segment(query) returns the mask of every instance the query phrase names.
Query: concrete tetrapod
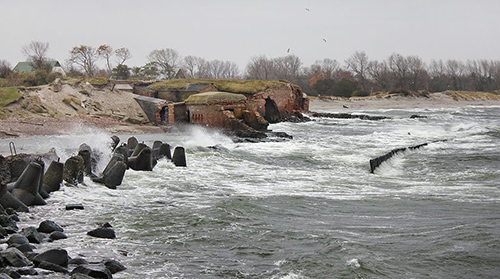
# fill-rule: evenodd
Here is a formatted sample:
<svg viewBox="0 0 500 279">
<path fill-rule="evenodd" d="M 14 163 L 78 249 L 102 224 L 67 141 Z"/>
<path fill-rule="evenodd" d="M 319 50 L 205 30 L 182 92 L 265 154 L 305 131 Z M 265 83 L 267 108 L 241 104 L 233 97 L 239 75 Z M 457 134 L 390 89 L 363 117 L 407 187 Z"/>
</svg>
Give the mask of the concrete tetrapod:
<svg viewBox="0 0 500 279">
<path fill-rule="evenodd" d="M 182 167 L 186 167 L 187 165 L 184 147 L 178 146 L 176 147 L 175 148 L 172 157 L 172 162 L 173 162 L 175 166 Z"/>
<path fill-rule="evenodd" d="M 12 191 L 12 195 L 22 202 L 27 206 L 36 205 L 42 205 L 47 204 L 39 194 L 39 189 L 43 174 L 43 168 L 40 164 L 35 162 L 31 162 L 21 175 L 14 185 L 14 189 Z"/>
</svg>

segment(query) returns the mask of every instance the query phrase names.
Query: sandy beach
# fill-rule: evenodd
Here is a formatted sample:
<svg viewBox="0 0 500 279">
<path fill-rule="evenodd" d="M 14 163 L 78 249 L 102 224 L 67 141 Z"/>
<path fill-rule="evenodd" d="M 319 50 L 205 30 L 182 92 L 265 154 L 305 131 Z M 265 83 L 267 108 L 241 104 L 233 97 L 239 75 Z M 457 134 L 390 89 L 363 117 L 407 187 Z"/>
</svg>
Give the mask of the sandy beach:
<svg viewBox="0 0 500 279">
<path fill-rule="evenodd" d="M 28 118 L 12 117 L 6 119 L 0 120 L 0 138 L 10 138 L 25 137 L 45 135 L 56 135 L 84 133 L 92 129 L 98 129 L 106 131 L 113 134 L 121 134 L 160 133 L 164 132 L 164 128 L 148 124 L 135 124 L 110 117 L 106 117 L 95 115 L 80 115 L 75 114 L 64 117 L 32 117 Z M 437 93 L 433 93 L 426 97 L 408 97 L 397 95 L 392 95 L 349 98 L 311 98 L 309 111 L 339 111 L 346 112 L 359 110 L 382 109 L 415 108 L 442 108 L 472 106 L 500 106 L 500 96 L 487 93 L 475 93 L 472 95 L 458 97 L 452 94 Z M 136 102 L 119 95 L 121 102 L 127 101 Z M 53 108 L 55 110 L 63 108 L 63 104 Z M 52 104 L 56 104 L 56 101 L 51 101 Z M 127 111 L 123 107 L 121 111 Z M 121 106 L 125 107 L 128 105 L 124 104 Z M 84 127 L 91 129 L 82 129 Z"/>
<path fill-rule="evenodd" d="M 458 95 L 441 93 L 432 93 L 427 97 L 407 97 L 393 94 L 380 97 L 371 96 L 367 97 L 339 98 L 311 98 L 310 105 L 310 111 L 333 110 L 344 110 L 342 111 L 355 110 L 382 109 L 415 108 L 445 108 L 471 106 L 500 106 L 500 96 L 488 93 L 477 93 L 459 96 Z"/>
</svg>

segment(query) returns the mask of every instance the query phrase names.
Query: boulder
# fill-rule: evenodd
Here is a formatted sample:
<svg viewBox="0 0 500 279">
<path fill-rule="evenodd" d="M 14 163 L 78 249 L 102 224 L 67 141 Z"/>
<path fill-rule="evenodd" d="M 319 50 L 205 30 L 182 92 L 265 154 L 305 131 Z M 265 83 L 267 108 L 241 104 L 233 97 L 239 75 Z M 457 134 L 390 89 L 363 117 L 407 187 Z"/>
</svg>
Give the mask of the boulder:
<svg viewBox="0 0 500 279">
<path fill-rule="evenodd" d="M 12 208 L 19 212 L 29 212 L 29 210 L 27 206 L 22 202 L 11 194 L 11 193 L 7 191 L 2 195 L 0 195 L 0 204 L 5 208 Z M 5 185 L 1 185 L 0 184 L 0 188 L 2 188 L 5 186 L 5 190 L 8 187 Z"/>
<path fill-rule="evenodd" d="M 65 209 L 68 210 L 84 210 L 84 205 L 80 204 L 69 204 L 67 205 L 66 205 Z"/>
<path fill-rule="evenodd" d="M 86 175 L 90 175 L 92 172 L 92 164 L 91 160 L 92 154 L 92 150 L 90 146 L 84 143 L 79 146 L 79 148 L 78 155 L 82 157 L 83 158 L 84 166 L 84 172 Z"/>
<path fill-rule="evenodd" d="M 104 259 L 102 262 L 111 273 L 114 274 L 121 271 L 126 270 L 126 268 L 124 265 L 117 261 L 112 259 Z"/>
<path fill-rule="evenodd" d="M 31 266 L 32 262 L 20 251 L 17 248 L 11 247 L 3 251 L 0 251 L 0 256 L 4 262 L 11 266 L 18 267 Z"/>
<path fill-rule="evenodd" d="M 51 233 L 55 231 L 63 232 L 64 231 L 62 227 L 61 227 L 53 221 L 49 220 L 45 220 L 40 223 L 38 228 L 37 229 L 38 232 L 47 233 Z"/>
<path fill-rule="evenodd" d="M 51 234 L 50 232 L 49 239 L 53 241 L 62 239 L 66 239 L 67 237 L 67 235 L 62 232 L 58 231 L 53 231 Z"/>
<path fill-rule="evenodd" d="M 11 217 L 5 214 L 1 214 L 0 217 L 0 226 L 6 229 L 10 229 L 16 231 L 18 230 L 18 227 L 16 221 Z"/>
<path fill-rule="evenodd" d="M 29 240 L 24 235 L 18 234 L 12 234 L 7 241 L 7 243 L 9 246 L 9 247 L 16 244 L 20 245 L 23 244 L 29 244 Z"/>
<path fill-rule="evenodd" d="M 60 78 L 56 78 L 52 83 L 52 90 L 55 92 L 60 92 L 62 89 L 62 83 Z"/>
<path fill-rule="evenodd" d="M 60 265 L 45 261 L 43 261 L 37 265 L 38 268 L 52 271 L 65 274 L 69 273 L 69 271 Z"/>
<path fill-rule="evenodd" d="M 111 279 L 112 275 L 110 271 L 108 270 L 104 264 L 89 264 L 87 265 L 81 265 L 77 267 L 71 271 L 72 276 L 75 274 L 79 273 L 90 276 L 90 277 L 95 278 Z"/>
<path fill-rule="evenodd" d="M 42 242 L 44 238 L 44 236 L 39 233 L 35 227 L 25 227 L 27 228 L 23 228 L 21 232 L 21 235 L 25 236 L 29 241 L 31 243 L 33 243 L 38 244 Z"/>
<path fill-rule="evenodd" d="M 88 232 L 87 233 L 88 235 L 99 238 L 103 238 L 112 239 L 116 238 L 115 230 L 109 227 L 101 227 Z"/>
<path fill-rule="evenodd" d="M 41 253 L 34 257 L 33 261 L 37 267 L 40 263 L 45 261 L 48 262 L 58 265 L 62 267 L 67 267 L 69 262 L 69 257 L 67 251 L 63 249 L 51 249 Z"/>
</svg>

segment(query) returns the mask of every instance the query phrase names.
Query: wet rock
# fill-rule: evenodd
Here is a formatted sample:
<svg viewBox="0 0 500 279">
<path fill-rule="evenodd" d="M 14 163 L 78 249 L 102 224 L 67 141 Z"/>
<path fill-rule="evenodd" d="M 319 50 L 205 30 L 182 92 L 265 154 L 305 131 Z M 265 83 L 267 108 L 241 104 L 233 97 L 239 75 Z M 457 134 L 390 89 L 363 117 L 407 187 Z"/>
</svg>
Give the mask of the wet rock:
<svg viewBox="0 0 500 279">
<path fill-rule="evenodd" d="M 114 274 L 121 271 L 126 270 L 126 268 L 124 265 L 117 261 L 112 259 L 106 259 L 102 261 L 102 262 L 111 273 Z"/>
<path fill-rule="evenodd" d="M 49 236 L 49 239 L 53 241 L 62 239 L 66 239 L 67 237 L 67 235 L 62 232 L 58 231 L 56 231 L 52 232 Z"/>
<path fill-rule="evenodd" d="M 63 249 L 52 249 L 41 253 L 36 256 L 33 260 L 33 261 L 37 266 L 42 262 L 47 262 L 52 263 L 58 265 L 62 267 L 67 267 L 69 262 L 69 257 L 67 251 Z"/>
<path fill-rule="evenodd" d="M 143 144 L 139 144 L 134 152 L 131 157 L 128 158 L 128 167 L 129 167 L 134 170 L 148 171 L 152 171 L 153 169 L 153 161 L 151 148 L 147 147 L 148 146 L 143 146 Z"/>
<path fill-rule="evenodd" d="M 81 204 L 69 204 L 67 205 L 66 205 L 65 209 L 68 210 L 84 210 L 84 206 Z"/>
<path fill-rule="evenodd" d="M 116 238 L 116 235 L 114 229 L 107 227 L 101 227 L 88 232 L 87 233 L 88 235 L 99 238 L 103 238 L 112 239 Z"/>
<path fill-rule="evenodd" d="M 5 215 L 0 215 L 0 226 L 7 230 L 7 229 L 11 229 L 12 230 L 17 231 L 18 229 L 17 223 L 9 216 Z"/>
<path fill-rule="evenodd" d="M 14 209 L 19 212 L 29 212 L 29 210 L 27 206 L 11 194 L 10 192 L 6 191 L 0 198 L 0 203 L 4 208 L 8 208 L 9 207 Z M 3 186 L 0 187 L 3 188 Z M 6 185 L 5 188 L 7 187 Z"/>
<path fill-rule="evenodd" d="M 38 244 L 42 242 L 44 238 L 44 236 L 39 233 L 35 227 L 25 227 L 27 228 L 23 228 L 21 232 L 21 235 L 25 236 L 29 241 L 31 243 L 33 243 Z"/>
<path fill-rule="evenodd" d="M 47 233 L 51 233 L 55 231 L 63 232 L 64 231 L 62 227 L 61 227 L 53 221 L 49 220 L 45 220 L 39 224 L 39 226 L 37 229 L 38 232 Z"/>
<path fill-rule="evenodd" d="M 30 243 L 28 239 L 24 235 L 18 234 L 12 234 L 7 241 L 7 243 L 10 247 L 11 246 L 15 244 L 21 245 L 22 244 L 28 244 Z"/>
<path fill-rule="evenodd" d="M 91 277 L 91 276 L 80 273 L 74 273 L 76 274 L 72 274 L 70 279 L 92 279 L 95 277 Z"/>
<path fill-rule="evenodd" d="M 79 273 L 90 276 L 90 277 L 95 278 L 101 278 L 108 279 L 112 278 L 112 273 L 108 270 L 104 264 L 89 264 L 87 265 L 81 265 L 72 270 L 71 273 L 73 275 Z"/>
<path fill-rule="evenodd" d="M 69 273 L 69 271 L 60 265 L 45 261 L 43 261 L 39 263 L 37 267 L 43 269 L 52 271 L 65 274 Z"/>
<path fill-rule="evenodd" d="M 69 262 L 70 265 L 85 265 L 90 263 L 86 260 L 82 258 L 72 258 L 74 259 L 70 259 Z"/>
<path fill-rule="evenodd" d="M 16 248 L 12 247 L 10 247 L 3 251 L 0 251 L 0 256 L 4 262 L 11 266 L 18 267 L 28 266 L 32 265 L 32 263 L 29 259 L 25 257 L 23 253 Z"/>
<path fill-rule="evenodd" d="M 105 186 L 111 189 L 116 189 L 117 187 L 118 186 L 122 184 L 123 178 L 127 169 L 127 165 L 125 163 L 121 162 L 116 162 L 103 176 L 103 182 Z"/>
</svg>

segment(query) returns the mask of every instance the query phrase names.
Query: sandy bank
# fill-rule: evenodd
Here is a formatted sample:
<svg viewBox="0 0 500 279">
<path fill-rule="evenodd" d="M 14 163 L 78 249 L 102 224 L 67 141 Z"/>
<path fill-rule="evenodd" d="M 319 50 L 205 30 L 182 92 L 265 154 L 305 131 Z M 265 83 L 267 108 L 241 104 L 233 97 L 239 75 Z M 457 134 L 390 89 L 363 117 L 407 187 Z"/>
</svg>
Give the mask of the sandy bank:
<svg viewBox="0 0 500 279">
<path fill-rule="evenodd" d="M 448 93 L 432 93 L 427 97 L 407 97 L 393 94 L 380 97 L 373 97 L 333 98 L 315 98 L 310 100 L 310 111 L 333 110 L 342 110 L 346 111 L 351 110 L 388 109 L 409 108 L 444 108 L 470 106 L 500 106 L 500 96 L 487 93 L 464 94 L 460 95 Z"/>
</svg>

